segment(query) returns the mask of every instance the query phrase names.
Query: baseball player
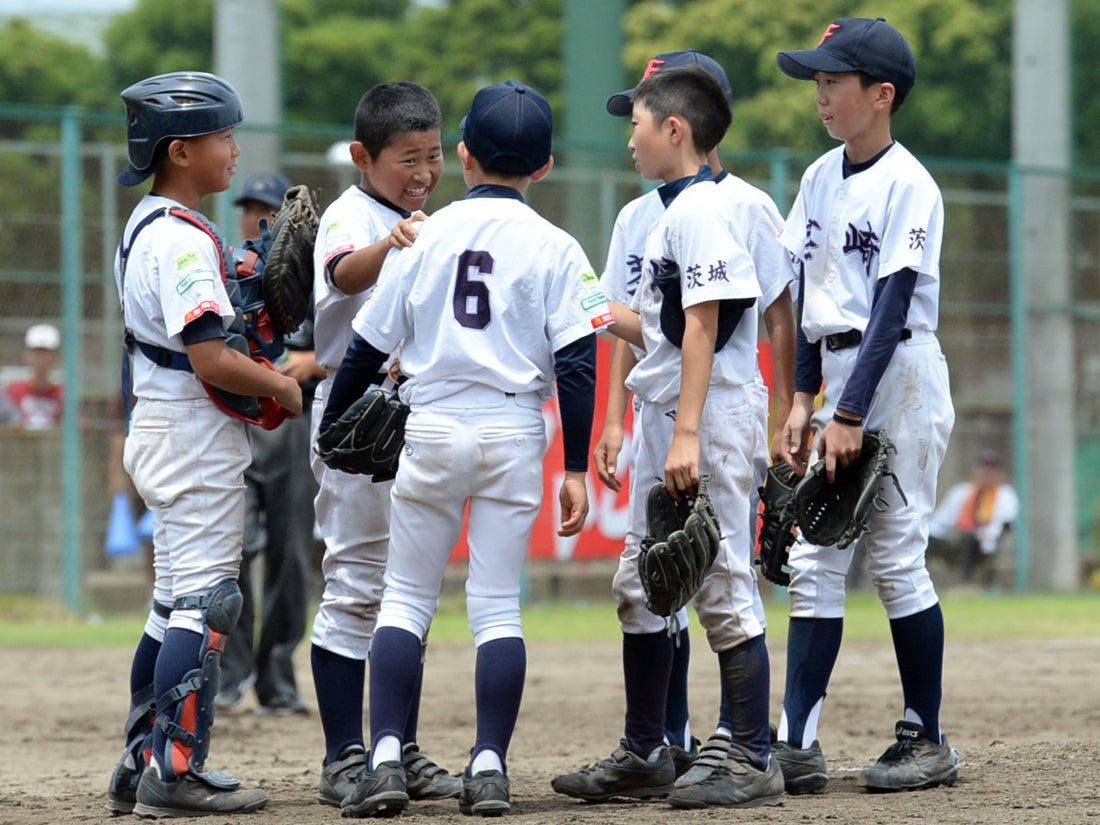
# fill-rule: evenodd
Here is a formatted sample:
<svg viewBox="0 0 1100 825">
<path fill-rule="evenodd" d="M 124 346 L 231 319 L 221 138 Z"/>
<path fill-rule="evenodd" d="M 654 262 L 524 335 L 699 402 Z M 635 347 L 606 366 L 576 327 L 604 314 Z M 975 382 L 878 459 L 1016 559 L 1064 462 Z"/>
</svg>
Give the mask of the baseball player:
<svg viewBox="0 0 1100 825">
<path fill-rule="evenodd" d="M 255 811 L 268 802 L 263 789 L 242 789 L 237 778 L 205 767 L 212 731 L 222 649 L 239 616 L 242 596 L 236 581 L 241 558 L 245 484 L 242 476 L 251 456 L 244 422 L 222 411 L 227 398 L 214 392 L 273 397 L 293 417 L 301 414 L 301 391 L 296 381 L 258 363 L 228 344 L 227 331 L 238 315 L 224 284 L 230 258 L 216 230 L 196 212 L 203 196 L 229 189 L 239 151 L 233 128 L 244 120 L 241 98 L 229 84 L 212 74 L 177 72 L 148 78 L 121 92 L 127 110 L 129 165 L 117 178 L 122 185 L 134 186 L 155 175 L 151 191 L 137 204 L 126 226 L 115 262 L 115 278 L 131 348 L 134 406 L 124 450 L 124 466 L 154 518 L 154 569 L 153 606 L 133 659 L 130 682 L 132 712 L 126 725 L 127 747 L 110 783 L 108 810 L 155 818 Z"/>
<path fill-rule="evenodd" d="M 783 431 L 783 455 L 798 472 L 805 472 L 814 431 L 813 455 L 825 461 L 829 479 L 860 452 L 864 428 L 885 432 L 898 448 L 892 466 L 907 500 L 889 485 L 881 487 L 888 508 L 872 513 L 865 546 L 867 570 L 889 617 L 904 699 L 904 718 L 895 725 L 896 742 L 860 774 L 859 785 L 875 791 L 923 788 L 956 782 L 957 756 L 940 730 L 944 622 L 938 598 L 924 563 L 931 514 L 936 500 L 936 481 L 954 421 L 947 365 L 936 336 L 940 279 L 939 260 L 944 214 L 939 188 L 923 166 L 891 136 L 891 119 L 914 85 L 915 60 L 903 36 L 883 19 L 849 18 L 830 23 L 815 49 L 779 52 L 778 63 L 784 74 L 816 82 L 815 103 L 827 132 L 842 143 L 808 167 L 780 239 L 798 263 L 801 294 L 794 405 Z M 829 679 L 841 645 L 846 573 L 854 548 L 815 547 L 799 540 L 792 549 L 787 676 L 777 752 L 790 791 L 822 791 L 828 775 L 816 734 Z M 813 400 L 824 382 L 824 406 L 815 414 Z"/>
<path fill-rule="evenodd" d="M 311 443 L 315 440 L 333 378 L 352 337 L 351 321 L 360 307 L 370 300 L 383 261 L 390 249 L 407 243 L 416 235 L 409 218 L 425 216 L 421 211 L 440 178 L 443 162 L 440 109 L 433 95 L 421 85 L 408 82 L 378 84 L 365 93 L 357 106 L 350 155 L 361 174 L 360 182 L 344 191 L 321 215 L 314 251 L 315 351 L 319 365 L 327 373 L 314 394 Z M 370 478 L 330 470 L 313 454 L 310 461 L 319 489 L 315 502 L 316 520 L 325 545 L 322 567 L 325 585 L 311 635 L 311 666 L 326 748 L 317 800 L 337 807 L 352 790 L 365 766 L 363 711 L 367 660 L 381 597 L 389 536 L 389 483 L 371 483 Z M 410 795 L 421 800 L 457 796 L 462 782 L 422 755 L 416 743 L 418 713 L 412 712 L 404 729 L 405 759 Z"/>
<path fill-rule="evenodd" d="M 795 341 L 794 320 L 790 287 L 792 277 L 785 250 L 777 241 L 783 220 L 769 195 L 722 168 L 715 145 L 706 158 L 731 216 L 735 232 L 752 258 L 763 295 L 758 303 L 772 346 L 779 403 L 776 420 L 785 423 L 791 403 Z M 723 701 L 717 727 L 702 749 L 692 748 L 687 693 L 690 638 L 685 610 L 678 617 L 679 633 L 673 647 L 673 663 L 665 714 L 666 737 L 677 771 L 677 784 L 688 785 L 703 780 L 728 754 L 730 739 L 730 715 Z M 646 236 L 651 225 L 659 218 L 665 206 L 655 189 L 625 205 L 616 221 L 601 283 L 609 300 L 628 304 L 639 283 Z M 622 485 L 616 474 L 618 455 L 623 444 L 622 423 L 627 397 L 623 382 L 637 356 L 625 341 L 614 340 L 606 426 L 594 454 L 600 480 L 617 491 Z M 754 480 L 750 497 L 750 538 L 755 536 L 755 518 L 758 493 L 770 460 L 778 456 L 779 426 L 769 455 L 768 441 L 768 390 L 758 370 L 754 385 L 761 396 L 754 447 Z M 656 55 L 649 63 L 643 78 L 662 69 L 699 65 L 712 74 L 719 82 L 729 101 L 733 93 L 723 67 L 711 58 L 692 49 Z M 613 116 L 628 117 L 632 114 L 632 89 L 610 96 L 606 107 Z M 757 609 L 762 622 L 766 621 L 761 601 Z M 627 537 L 627 542 L 637 544 L 641 536 Z"/>
<path fill-rule="evenodd" d="M 626 686 L 625 738 L 611 756 L 581 771 L 556 777 L 551 786 L 560 793 L 593 802 L 619 797 L 649 798 L 667 796 L 675 807 L 779 805 L 784 796 L 782 775 L 771 757 L 768 718 L 769 667 L 752 566 L 749 493 L 760 395 L 754 388 L 756 372 L 757 314 L 751 309 L 761 295 L 752 258 L 733 232 L 734 221 L 705 161 L 730 126 L 730 103 L 718 80 L 702 67 L 665 68 L 646 77 L 632 92 L 634 131 L 629 146 L 642 176 L 665 182 L 658 191 L 666 207 L 647 235 L 640 283 L 629 310 L 615 303 L 616 325 L 610 329 L 645 352 L 627 378 L 627 387 L 641 402 L 635 428 L 637 465 L 631 471 L 630 539 L 644 533 L 646 489 L 653 477 L 662 477 L 673 496 L 691 495 L 704 475 L 723 530 L 722 549 L 693 603 L 717 658 L 731 716 L 729 758 L 700 783 L 674 789 L 675 767 L 664 741 L 664 710 L 672 659 L 666 620 L 648 611 L 637 567 L 638 545 L 629 541 L 622 555 L 614 586 L 623 633 L 623 664 Z"/>
<path fill-rule="evenodd" d="M 391 539 L 384 594 L 371 651 L 370 696 L 371 766 L 343 807 L 344 816 L 384 816 L 401 812 L 409 802 L 401 749 L 404 721 L 414 706 L 423 643 L 436 610 L 442 578 L 468 508 L 469 576 L 466 586 L 468 617 L 477 650 L 476 679 L 477 736 L 462 781 L 459 810 L 468 815 L 497 816 L 511 809 L 506 757 L 519 709 L 527 669 L 519 600 L 528 542 L 542 502 L 542 461 L 547 442 L 541 408 L 557 386 L 565 444 L 565 476 L 560 491 L 562 536 L 580 532 L 588 511 L 586 472 L 595 387 L 595 331 L 612 320 L 597 279 L 577 241 L 535 213 L 523 200 L 529 185 L 551 171 L 552 112 L 546 100 L 533 89 L 511 79 L 480 89 L 460 126 L 464 138 L 457 148 L 469 189 L 467 197 L 435 213 L 421 225 L 416 243 L 387 260 L 375 294 L 354 320 L 355 335 L 333 385 L 322 426 L 323 430 L 366 390 L 390 352 L 402 346 L 400 398 L 411 407 L 406 426 L 406 442 L 392 490 Z"/>
</svg>

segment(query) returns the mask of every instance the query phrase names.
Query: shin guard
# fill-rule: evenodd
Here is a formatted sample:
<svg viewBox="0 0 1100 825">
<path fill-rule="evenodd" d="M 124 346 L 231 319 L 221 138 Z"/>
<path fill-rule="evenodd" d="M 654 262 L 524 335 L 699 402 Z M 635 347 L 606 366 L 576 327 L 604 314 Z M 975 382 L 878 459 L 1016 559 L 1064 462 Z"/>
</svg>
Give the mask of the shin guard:
<svg viewBox="0 0 1100 825">
<path fill-rule="evenodd" d="M 228 579 L 219 583 L 205 596 L 184 597 L 176 601 L 175 609 L 202 609 L 204 630 L 199 667 L 186 673 L 181 683 L 157 699 L 157 723 L 169 739 L 168 755 L 158 760 L 164 781 L 172 781 L 189 773 L 220 790 L 234 790 L 239 787 L 239 781 L 225 772 L 205 770 L 205 761 L 209 751 L 215 708 L 214 701 L 220 686 L 221 657 L 228 634 L 233 630 L 241 612 L 243 597 L 236 580 Z"/>
</svg>

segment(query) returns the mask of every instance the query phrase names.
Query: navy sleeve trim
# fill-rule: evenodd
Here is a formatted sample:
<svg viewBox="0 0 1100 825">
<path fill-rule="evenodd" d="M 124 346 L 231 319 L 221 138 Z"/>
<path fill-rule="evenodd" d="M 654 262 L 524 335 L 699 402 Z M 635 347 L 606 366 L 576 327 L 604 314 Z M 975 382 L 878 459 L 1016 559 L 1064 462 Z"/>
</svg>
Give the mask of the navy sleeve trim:
<svg viewBox="0 0 1100 825">
<path fill-rule="evenodd" d="M 567 471 L 585 472 L 588 468 L 588 457 L 595 403 L 596 365 L 596 334 L 590 334 L 579 340 L 563 347 L 555 352 L 555 372 L 563 438 L 564 466 Z"/>
<path fill-rule="evenodd" d="M 805 290 L 804 277 L 804 265 L 800 265 L 799 276 L 799 298 L 797 310 L 796 337 L 796 358 L 794 382 L 794 391 L 800 393 L 808 393 L 816 396 L 820 391 L 823 379 L 820 346 L 809 342 L 802 327 Z"/>
<path fill-rule="evenodd" d="M 879 383 L 888 366 L 899 343 L 906 323 L 909 307 L 918 276 L 917 272 L 910 268 L 905 268 L 877 281 L 868 326 L 864 333 L 859 353 L 838 404 L 838 408 L 865 417 Z"/>
<path fill-rule="evenodd" d="M 182 342 L 188 346 L 200 343 L 207 340 L 226 337 L 226 332 L 222 318 L 217 312 L 208 311 L 203 313 L 197 318 L 185 325 L 181 333 Z"/>
<path fill-rule="evenodd" d="M 358 334 L 354 332 L 351 342 L 333 380 L 320 426 L 319 431 L 324 431 L 334 422 L 357 400 L 361 397 L 372 384 L 378 383 L 378 376 L 382 366 L 388 358 L 388 354 L 376 349 Z"/>
</svg>

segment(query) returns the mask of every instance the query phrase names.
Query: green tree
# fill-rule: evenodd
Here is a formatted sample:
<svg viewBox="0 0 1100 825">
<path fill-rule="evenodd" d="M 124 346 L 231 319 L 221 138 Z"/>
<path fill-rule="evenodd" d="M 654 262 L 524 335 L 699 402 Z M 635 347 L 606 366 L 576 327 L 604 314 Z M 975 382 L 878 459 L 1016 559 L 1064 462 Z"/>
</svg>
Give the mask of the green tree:
<svg viewBox="0 0 1100 825">
<path fill-rule="evenodd" d="M 105 31 L 107 81 L 115 97 L 123 89 L 146 77 L 167 72 L 188 70 L 209 71 L 213 70 L 213 45 L 212 40 L 213 0 L 192 0 L 186 3 L 167 3 L 160 0 L 140 0 L 134 8 L 117 16 Z"/>
<path fill-rule="evenodd" d="M 652 54 L 677 48 L 695 48 L 716 58 L 727 71 L 734 91 L 734 123 L 724 145 L 739 150 L 785 147 L 799 152 L 818 152 L 832 145 L 815 112 L 812 84 L 794 81 L 782 74 L 775 61 L 779 50 L 815 47 L 828 22 L 847 16 L 883 16 L 904 33 L 913 48 L 918 64 L 917 85 L 897 117 L 896 135 L 914 151 L 935 156 L 1005 158 L 1010 156 L 1011 54 L 1011 0 L 884 0 L 855 7 L 841 0 L 787 0 L 780 15 L 769 5 L 753 0 L 692 0 L 675 6 L 660 0 L 643 0 L 627 14 L 627 64 L 632 74 L 639 74 Z"/>
<path fill-rule="evenodd" d="M 25 104 L 99 106 L 103 104 L 103 64 L 82 46 L 42 32 L 25 19 L 15 18 L 0 30 L 0 100 Z"/>
</svg>

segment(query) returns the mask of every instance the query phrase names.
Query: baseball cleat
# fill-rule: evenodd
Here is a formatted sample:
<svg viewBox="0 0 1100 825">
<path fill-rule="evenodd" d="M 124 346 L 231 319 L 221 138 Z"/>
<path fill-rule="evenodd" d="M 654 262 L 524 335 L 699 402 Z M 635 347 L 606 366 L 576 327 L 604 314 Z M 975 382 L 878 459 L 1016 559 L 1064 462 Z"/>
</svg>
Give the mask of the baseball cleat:
<svg viewBox="0 0 1100 825">
<path fill-rule="evenodd" d="M 361 751 L 354 751 L 340 759 L 323 767 L 317 795 L 318 802 L 340 808 L 342 803 L 355 789 L 362 774 L 367 768 L 367 755 Z"/>
<path fill-rule="evenodd" d="M 468 767 L 461 782 L 462 787 L 459 797 L 459 809 L 462 814 L 484 816 L 500 816 L 510 811 L 510 781 L 502 772 L 494 770 L 481 771 L 471 777 Z"/>
<path fill-rule="evenodd" d="M 860 773 L 858 784 L 870 791 L 913 790 L 954 785 L 957 779 L 958 752 L 948 745 L 946 737 L 941 734 L 941 742 L 937 743 L 928 738 L 925 728 L 912 722 L 902 720 L 897 722 L 895 732 L 897 741 L 886 750 L 874 765 L 864 768 Z"/>
<path fill-rule="evenodd" d="M 127 766 L 124 761 L 117 766 L 112 776 L 108 791 L 108 800 L 105 807 L 113 816 L 123 815 L 132 813 L 136 802 L 136 790 L 140 776 L 139 772 Z"/>
<path fill-rule="evenodd" d="M 700 743 L 698 739 L 692 737 L 690 743 L 690 750 L 676 745 L 669 745 L 668 749 L 674 764 L 676 776 L 679 777 L 686 773 L 694 764 L 699 755 L 699 747 Z"/>
<path fill-rule="evenodd" d="M 690 768 L 684 774 L 679 774 L 674 784 L 675 788 L 687 787 L 702 781 L 708 777 L 714 769 L 720 766 L 728 756 L 731 743 L 730 735 L 724 731 L 716 731 L 701 748 L 696 759 Z"/>
<path fill-rule="evenodd" d="M 675 778 L 675 767 L 667 748 L 663 748 L 657 760 L 652 763 L 628 750 L 627 742 L 624 738 L 617 749 L 608 757 L 578 772 L 560 775 L 552 780 L 551 785 L 556 792 L 588 802 L 600 802 L 619 797 L 641 799 L 662 798 L 667 796 L 672 789 Z"/>
<path fill-rule="evenodd" d="M 398 815 L 408 806 L 409 798 L 405 783 L 405 771 L 401 763 L 396 761 L 387 761 L 377 765 L 373 771 L 366 770 L 362 773 L 354 790 L 342 801 L 342 816 L 346 818 L 386 817 Z"/>
<path fill-rule="evenodd" d="M 261 789 L 223 790 L 210 785 L 189 773 L 175 781 L 164 781 L 158 776 L 156 769 L 151 766 L 145 769 L 138 785 L 133 813 L 142 818 L 178 818 L 254 812 L 264 807 L 268 801 L 268 794 Z"/>
<path fill-rule="evenodd" d="M 770 758 L 768 770 L 760 770 L 753 765 L 748 754 L 737 746 L 731 746 L 728 758 L 702 781 L 687 787 L 675 787 L 667 799 L 674 808 L 694 808 L 721 807 L 744 808 L 781 805 L 785 798 L 783 774 L 776 760 Z"/>
<path fill-rule="evenodd" d="M 402 762 L 405 772 L 407 794 L 411 800 L 434 800 L 457 797 L 462 791 L 464 782 L 461 778 L 454 776 L 422 754 L 415 743 L 404 744 Z"/>
<path fill-rule="evenodd" d="M 777 741 L 775 727 L 772 725 L 772 746 L 773 758 L 779 765 L 784 778 L 786 793 L 793 795 L 798 795 L 823 792 L 828 782 L 826 762 L 818 740 L 814 740 L 809 748 L 796 748 L 787 741 Z"/>
</svg>

